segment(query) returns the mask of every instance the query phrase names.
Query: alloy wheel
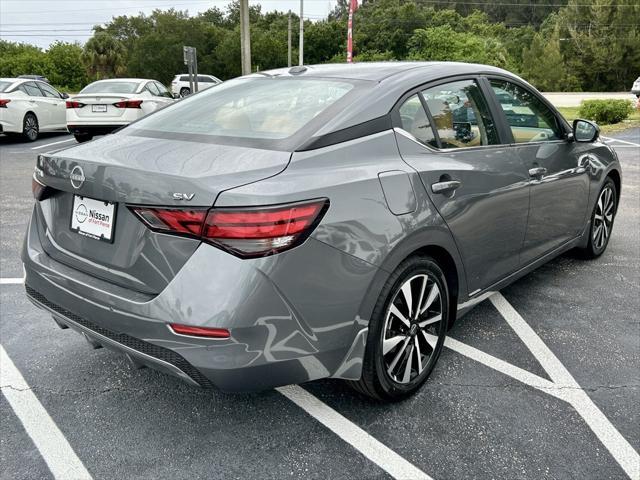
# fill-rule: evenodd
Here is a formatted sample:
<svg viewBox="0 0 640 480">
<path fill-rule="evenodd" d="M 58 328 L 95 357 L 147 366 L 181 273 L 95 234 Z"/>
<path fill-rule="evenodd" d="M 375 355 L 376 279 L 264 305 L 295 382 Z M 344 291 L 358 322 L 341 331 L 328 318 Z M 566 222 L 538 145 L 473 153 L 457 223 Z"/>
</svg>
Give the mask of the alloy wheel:
<svg viewBox="0 0 640 480">
<path fill-rule="evenodd" d="M 422 374 L 432 358 L 435 351 L 441 329 L 442 315 L 442 298 L 440 290 L 433 277 L 427 274 L 418 274 L 405 281 L 395 294 L 389 305 L 385 320 L 382 342 L 383 365 L 389 377 L 395 382 L 401 384 L 409 384 Z"/>
<path fill-rule="evenodd" d="M 36 139 L 38 135 L 38 126 L 36 118 L 32 115 L 28 115 L 25 119 L 24 124 L 24 133 L 28 139 L 32 141 Z"/>
<path fill-rule="evenodd" d="M 614 197 L 614 193 L 610 186 L 606 186 L 600 194 L 596 207 L 594 216 L 592 236 L 593 244 L 597 250 L 602 249 L 606 244 L 611 232 L 613 223 L 615 202 Z"/>
</svg>

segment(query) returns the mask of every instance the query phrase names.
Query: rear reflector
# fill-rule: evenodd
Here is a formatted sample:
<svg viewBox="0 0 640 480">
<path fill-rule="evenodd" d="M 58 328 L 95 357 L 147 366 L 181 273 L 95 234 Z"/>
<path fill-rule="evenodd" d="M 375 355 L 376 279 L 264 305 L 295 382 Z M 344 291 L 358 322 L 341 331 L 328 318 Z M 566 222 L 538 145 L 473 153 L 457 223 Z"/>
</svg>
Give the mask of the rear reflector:
<svg viewBox="0 0 640 480">
<path fill-rule="evenodd" d="M 225 339 L 230 337 L 230 333 L 229 330 L 221 328 L 199 327 L 172 323 L 168 325 L 174 333 L 181 335 L 186 335 L 199 337 L 212 338 Z"/>
<path fill-rule="evenodd" d="M 11 102 L 11 100 L 9 99 L 0 99 L 0 108 L 7 108 L 7 104 Z"/>
<path fill-rule="evenodd" d="M 298 203 L 265 207 L 195 209 L 187 210 L 172 208 L 139 207 L 133 206 L 129 207 L 151 230 L 195 237 L 222 248 L 239 257 L 246 258 L 266 256 L 292 248 L 302 243 L 312 232 L 326 211 L 329 205 L 328 198 Z"/>
<path fill-rule="evenodd" d="M 85 106 L 86 105 L 82 103 L 74 100 L 67 100 L 66 103 L 66 108 L 69 109 L 81 108 Z"/>
<path fill-rule="evenodd" d="M 35 172 L 32 178 L 32 189 L 33 197 L 38 201 L 44 200 L 52 195 L 55 190 L 54 189 L 43 184 L 37 180 Z"/>
<path fill-rule="evenodd" d="M 114 103 L 113 105 L 118 108 L 136 108 L 140 109 L 143 102 L 143 100 L 125 100 L 127 101 L 122 101 Z"/>
</svg>

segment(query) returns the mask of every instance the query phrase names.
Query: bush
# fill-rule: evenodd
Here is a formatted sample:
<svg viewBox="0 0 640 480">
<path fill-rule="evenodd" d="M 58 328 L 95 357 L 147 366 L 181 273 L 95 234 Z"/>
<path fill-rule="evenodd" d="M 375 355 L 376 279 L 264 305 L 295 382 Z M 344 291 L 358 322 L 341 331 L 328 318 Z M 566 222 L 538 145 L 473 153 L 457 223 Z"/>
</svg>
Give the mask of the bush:
<svg viewBox="0 0 640 480">
<path fill-rule="evenodd" d="M 586 119 L 593 120 L 601 124 L 608 124 L 619 123 L 628 117 L 633 111 L 633 106 L 631 101 L 623 100 L 583 100 L 579 110 L 579 116 Z"/>
</svg>

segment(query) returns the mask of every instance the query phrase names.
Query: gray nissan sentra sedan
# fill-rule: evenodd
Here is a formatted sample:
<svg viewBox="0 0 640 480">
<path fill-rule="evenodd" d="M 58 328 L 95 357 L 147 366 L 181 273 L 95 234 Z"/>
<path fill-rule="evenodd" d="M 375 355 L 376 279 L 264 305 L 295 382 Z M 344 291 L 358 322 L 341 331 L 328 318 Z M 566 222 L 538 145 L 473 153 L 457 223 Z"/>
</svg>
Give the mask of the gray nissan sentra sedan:
<svg viewBox="0 0 640 480">
<path fill-rule="evenodd" d="M 622 170 L 614 152 L 599 140 L 598 127 L 580 119 L 571 126 L 532 86 L 506 71 L 488 66 L 457 63 L 365 63 L 300 67 L 270 71 L 233 80 L 172 105 L 108 137 L 38 157 L 32 185 L 36 202 L 23 249 L 28 298 L 51 314 L 59 327 L 79 330 L 95 348 L 102 346 L 122 352 L 137 366 L 152 366 L 196 385 L 245 392 L 328 377 L 348 380 L 362 393 L 384 400 L 400 399 L 416 391 L 433 370 L 452 322 L 484 298 L 563 252 L 576 248 L 587 258 L 597 258 L 607 248 L 620 195 Z"/>
</svg>

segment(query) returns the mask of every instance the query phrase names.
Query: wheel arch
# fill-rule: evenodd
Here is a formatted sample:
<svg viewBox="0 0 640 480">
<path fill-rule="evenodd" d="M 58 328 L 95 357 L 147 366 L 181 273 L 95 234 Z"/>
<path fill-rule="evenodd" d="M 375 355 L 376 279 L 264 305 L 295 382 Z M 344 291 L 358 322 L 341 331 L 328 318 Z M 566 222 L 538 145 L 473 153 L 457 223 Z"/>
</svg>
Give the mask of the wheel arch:
<svg viewBox="0 0 640 480">
<path fill-rule="evenodd" d="M 618 209 L 621 193 L 621 176 L 618 170 L 614 168 L 608 172 L 607 177 L 611 178 L 614 183 L 616 190 L 616 203 L 615 208 Z"/>
<path fill-rule="evenodd" d="M 361 317 L 370 319 L 377 300 L 386 282 L 400 264 L 409 257 L 418 255 L 432 257 L 443 269 L 449 291 L 451 313 L 448 327 L 452 326 L 456 318 L 458 299 L 466 298 L 467 292 L 464 268 L 451 234 L 445 227 L 434 229 L 429 229 L 415 233 L 405 239 L 389 253 L 371 283 L 367 293 L 360 307 Z"/>
</svg>

